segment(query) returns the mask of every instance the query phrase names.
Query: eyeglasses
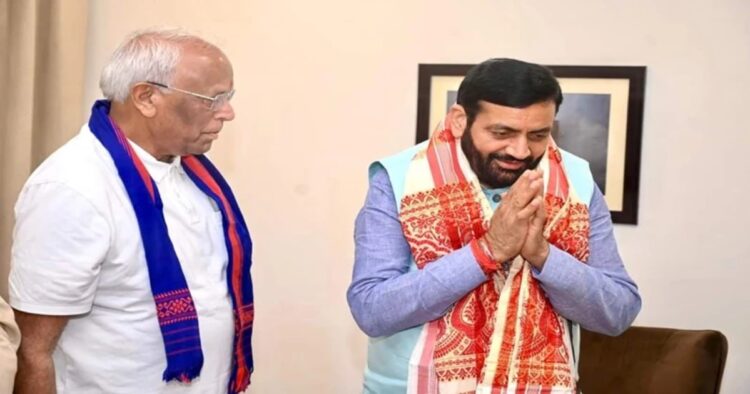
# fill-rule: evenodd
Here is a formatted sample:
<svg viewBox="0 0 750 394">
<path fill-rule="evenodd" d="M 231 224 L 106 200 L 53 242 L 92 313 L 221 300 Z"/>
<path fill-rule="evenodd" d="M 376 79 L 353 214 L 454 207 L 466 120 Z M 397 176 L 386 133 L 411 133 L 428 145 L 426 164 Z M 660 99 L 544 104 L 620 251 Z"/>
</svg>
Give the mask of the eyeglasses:
<svg viewBox="0 0 750 394">
<path fill-rule="evenodd" d="M 169 86 L 165 84 L 160 83 L 151 81 L 146 81 L 146 83 L 163 88 L 175 91 L 193 96 L 210 102 L 209 107 L 210 111 L 216 111 L 221 108 L 230 101 L 235 93 L 235 89 L 219 94 L 214 97 L 211 97 L 185 90 Z"/>
</svg>

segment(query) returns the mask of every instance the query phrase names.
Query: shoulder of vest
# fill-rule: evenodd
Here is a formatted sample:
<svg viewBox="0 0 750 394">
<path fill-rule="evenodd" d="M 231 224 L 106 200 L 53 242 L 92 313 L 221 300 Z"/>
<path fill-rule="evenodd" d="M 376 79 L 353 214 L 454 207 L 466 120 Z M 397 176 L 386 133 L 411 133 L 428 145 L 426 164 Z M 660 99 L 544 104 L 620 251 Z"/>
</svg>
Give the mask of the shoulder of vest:
<svg viewBox="0 0 750 394">
<path fill-rule="evenodd" d="M 593 194 L 595 183 L 589 165 L 588 161 L 567 151 L 560 149 L 564 167 L 570 181 L 581 199 L 588 205 Z"/>
<path fill-rule="evenodd" d="M 369 167 L 369 177 L 372 177 L 377 170 L 381 168 L 385 169 L 389 174 L 390 177 L 392 171 L 399 168 L 404 168 L 411 160 L 418 150 L 425 148 L 423 147 L 430 142 L 427 140 L 392 155 L 373 162 Z"/>
</svg>

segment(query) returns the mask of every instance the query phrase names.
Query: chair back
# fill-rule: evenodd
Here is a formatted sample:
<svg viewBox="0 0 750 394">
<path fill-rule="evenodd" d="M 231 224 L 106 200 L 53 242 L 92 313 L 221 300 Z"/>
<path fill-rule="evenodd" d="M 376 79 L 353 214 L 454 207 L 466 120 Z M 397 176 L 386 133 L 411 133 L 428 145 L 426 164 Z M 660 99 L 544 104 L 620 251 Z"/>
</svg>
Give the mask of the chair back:
<svg viewBox="0 0 750 394">
<path fill-rule="evenodd" d="M 579 366 L 579 387 L 584 394 L 612 393 L 707 394 L 719 394 L 728 348 L 727 339 L 721 332 L 709 330 L 686 330 L 646 327 L 632 327 L 618 337 L 611 337 L 583 330 L 581 338 L 581 356 Z"/>
</svg>

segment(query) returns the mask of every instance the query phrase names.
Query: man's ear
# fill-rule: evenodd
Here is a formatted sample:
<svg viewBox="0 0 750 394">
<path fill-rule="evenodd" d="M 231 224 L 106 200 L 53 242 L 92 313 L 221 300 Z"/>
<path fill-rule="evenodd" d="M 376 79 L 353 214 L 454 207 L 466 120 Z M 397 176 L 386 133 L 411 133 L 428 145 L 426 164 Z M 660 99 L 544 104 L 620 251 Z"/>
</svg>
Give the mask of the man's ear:
<svg viewBox="0 0 750 394">
<path fill-rule="evenodd" d="M 447 121 L 451 129 L 452 134 L 456 138 L 460 138 L 463 134 L 466 128 L 467 120 L 467 115 L 465 109 L 460 104 L 454 104 L 450 107 L 447 118 Z"/>
<path fill-rule="evenodd" d="M 130 93 L 130 98 L 134 105 L 145 118 L 150 118 L 156 115 L 157 110 L 156 105 L 158 101 L 160 101 L 161 96 L 154 94 L 157 87 L 144 83 L 140 83 L 133 86 Z"/>
</svg>

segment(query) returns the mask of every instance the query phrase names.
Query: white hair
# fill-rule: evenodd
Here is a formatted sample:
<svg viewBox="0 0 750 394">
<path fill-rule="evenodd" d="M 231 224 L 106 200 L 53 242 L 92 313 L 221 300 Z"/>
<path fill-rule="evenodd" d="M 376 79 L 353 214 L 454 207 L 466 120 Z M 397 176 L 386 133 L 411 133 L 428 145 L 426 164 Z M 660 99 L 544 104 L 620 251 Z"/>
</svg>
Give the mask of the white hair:
<svg viewBox="0 0 750 394">
<path fill-rule="evenodd" d="M 102 71 L 99 85 L 105 97 L 113 101 L 124 102 L 130 94 L 130 90 L 134 84 L 148 81 L 169 85 L 181 55 L 183 47 L 188 44 L 195 45 L 200 48 L 219 49 L 210 43 L 181 29 L 149 29 L 134 32 L 116 49 Z"/>
</svg>

